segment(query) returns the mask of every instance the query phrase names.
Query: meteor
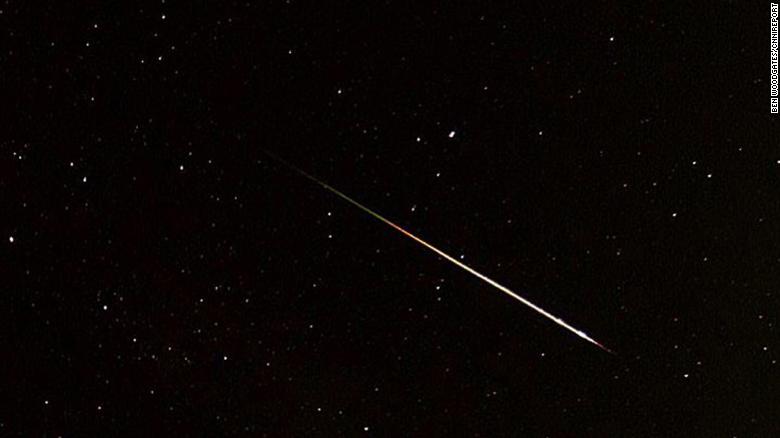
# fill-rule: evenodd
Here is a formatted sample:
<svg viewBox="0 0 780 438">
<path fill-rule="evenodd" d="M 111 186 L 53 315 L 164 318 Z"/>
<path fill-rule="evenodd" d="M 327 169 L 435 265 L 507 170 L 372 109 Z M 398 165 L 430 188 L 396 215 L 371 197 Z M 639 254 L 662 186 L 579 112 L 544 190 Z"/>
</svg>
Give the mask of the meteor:
<svg viewBox="0 0 780 438">
<path fill-rule="evenodd" d="M 311 175 L 267 150 L 262 149 L 268 156 L 351 204 L 398 231 L 404 235 L 432 251 L 438 255 L 518 301 L 582 339 L 611 354 L 616 354 L 611 350 L 590 337 L 584 332 L 575 328 L 564 321 L 519 295 L 511 290 L 456 259 L 438 248 L 404 229 L 388 219 L 370 209 L 333 187 Z"/>
</svg>

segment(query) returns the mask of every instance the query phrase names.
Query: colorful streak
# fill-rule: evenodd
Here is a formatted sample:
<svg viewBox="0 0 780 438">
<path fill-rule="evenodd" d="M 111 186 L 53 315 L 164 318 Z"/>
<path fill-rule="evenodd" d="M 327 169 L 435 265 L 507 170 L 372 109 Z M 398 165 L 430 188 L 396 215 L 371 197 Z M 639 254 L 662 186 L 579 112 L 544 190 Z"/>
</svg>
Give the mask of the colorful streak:
<svg viewBox="0 0 780 438">
<path fill-rule="evenodd" d="M 279 162 L 365 212 L 393 228 L 447 260 L 478 278 L 482 280 L 518 301 L 524 304 L 548 319 L 579 337 L 589 342 L 604 351 L 613 354 L 614 352 L 590 337 L 584 332 L 575 328 L 567 323 L 509 289 L 454 258 L 431 244 L 409 232 L 393 222 L 356 201 L 335 188 L 307 173 L 268 151 L 263 151 L 275 160 Z"/>
</svg>

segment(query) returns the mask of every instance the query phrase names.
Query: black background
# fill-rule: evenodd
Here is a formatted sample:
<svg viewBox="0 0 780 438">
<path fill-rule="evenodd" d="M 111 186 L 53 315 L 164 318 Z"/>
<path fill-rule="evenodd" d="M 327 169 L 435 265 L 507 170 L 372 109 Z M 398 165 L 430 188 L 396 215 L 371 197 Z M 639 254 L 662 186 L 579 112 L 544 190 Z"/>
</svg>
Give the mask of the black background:
<svg viewBox="0 0 780 438">
<path fill-rule="evenodd" d="M 54 2 L 49 7 L 8 0 L 0 7 L 2 95 L 0 153 L 1 392 L 0 435 L 53 436 L 265 435 L 270 436 L 632 436 L 771 437 L 780 433 L 777 312 L 780 274 L 777 122 L 768 111 L 768 4 L 761 2 L 709 2 L 692 5 L 652 2 L 164 2 Z M 599 350 L 262 154 L 261 147 L 275 152 L 577 327 L 617 352 L 614 356 Z"/>
</svg>

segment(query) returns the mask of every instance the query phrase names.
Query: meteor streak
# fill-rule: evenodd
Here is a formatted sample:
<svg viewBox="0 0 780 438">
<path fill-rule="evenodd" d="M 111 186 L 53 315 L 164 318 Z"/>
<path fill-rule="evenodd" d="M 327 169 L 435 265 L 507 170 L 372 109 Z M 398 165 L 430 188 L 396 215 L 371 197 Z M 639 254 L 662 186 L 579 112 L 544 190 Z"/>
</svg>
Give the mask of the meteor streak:
<svg viewBox="0 0 780 438">
<path fill-rule="evenodd" d="M 584 332 L 575 328 L 567 323 L 504 286 L 475 270 L 422 239 L 407 231 L 393 222 L 365 206 L 333 187 L 309 174 L 267 150 L 262 150 L 269 156 L 280 163 L 358 208 L 386 224 L 445 259 L 527 306 L 548 319 L 584 340 L 609 353 L 614 354 L 614 352 L 590 337 Z"/>
</svg>

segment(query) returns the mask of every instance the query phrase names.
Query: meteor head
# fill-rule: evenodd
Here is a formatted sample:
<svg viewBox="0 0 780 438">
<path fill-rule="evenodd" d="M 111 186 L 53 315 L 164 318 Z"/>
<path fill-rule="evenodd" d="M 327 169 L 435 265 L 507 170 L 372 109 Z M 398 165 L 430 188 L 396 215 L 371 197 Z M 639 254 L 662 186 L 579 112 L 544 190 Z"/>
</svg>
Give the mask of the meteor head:
<svg viewBox="0 0 780 438">
<path fill-rule="evenodd" d="M 609 353 L 611 354 L 615 354 L 613 351 L 598 342 L 591 338 L 584 332 L 580 330 L 576 330 L 575 333 L 577 335 L 583 339 L 595 345 L 604 351 Z"/>
</svg>

